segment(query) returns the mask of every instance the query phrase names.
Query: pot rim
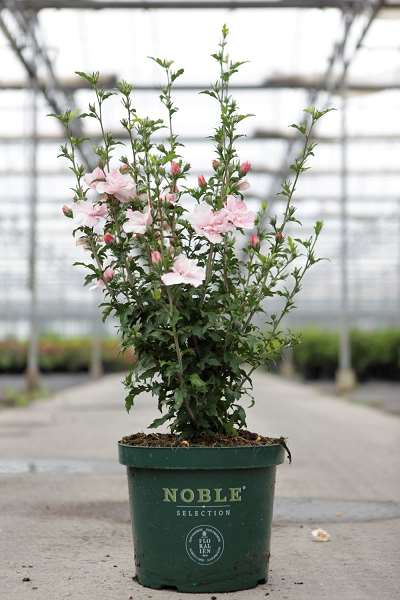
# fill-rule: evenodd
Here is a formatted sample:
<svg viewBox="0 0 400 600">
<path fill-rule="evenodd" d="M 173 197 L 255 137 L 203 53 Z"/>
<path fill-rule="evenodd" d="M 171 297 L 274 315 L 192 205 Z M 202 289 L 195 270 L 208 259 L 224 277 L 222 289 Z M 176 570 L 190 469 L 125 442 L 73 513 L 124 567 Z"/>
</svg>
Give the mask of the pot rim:
<svg viewBox="0 0 400 600">
<path fill-rule="evenodd" d="M 194 470 L 247 469 L 272 467 L 283 463 L 285 458 L 285 449 L 282 444 L 276 443 L 268 445 L 252 446 L 208 447 L 204 446 L 174 447 L 158 447 L 132 446 L 118 442 L 119 462 L 128 467 L 149 469 Z"/>
</svg>

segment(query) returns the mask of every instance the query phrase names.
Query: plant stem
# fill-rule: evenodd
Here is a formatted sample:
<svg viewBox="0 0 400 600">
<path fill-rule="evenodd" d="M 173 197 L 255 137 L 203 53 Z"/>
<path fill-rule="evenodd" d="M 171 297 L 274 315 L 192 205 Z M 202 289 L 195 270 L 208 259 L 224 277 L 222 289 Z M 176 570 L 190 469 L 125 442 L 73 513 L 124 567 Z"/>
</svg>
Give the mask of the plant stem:
<svg viewBox="0 0 400 600">
<path fill-rule="evenodd" d="M 181 387 L 183 383 L 183 368 L 182 353 L 180 348 L 179 339 L 177 333 L 176 327 L 173 318 L 174 306 L 170 289 L 167 286 L 167 293 L 170 307 L 171 323 L 174 342 L 180 372 L 179 376 Z M 193 425 L 195 424 L 195 416 L 190 405 L 189 400 L 184 392 L 183 394 L 185 407 L 188 413 L 190 419 Z"/>
</svg>

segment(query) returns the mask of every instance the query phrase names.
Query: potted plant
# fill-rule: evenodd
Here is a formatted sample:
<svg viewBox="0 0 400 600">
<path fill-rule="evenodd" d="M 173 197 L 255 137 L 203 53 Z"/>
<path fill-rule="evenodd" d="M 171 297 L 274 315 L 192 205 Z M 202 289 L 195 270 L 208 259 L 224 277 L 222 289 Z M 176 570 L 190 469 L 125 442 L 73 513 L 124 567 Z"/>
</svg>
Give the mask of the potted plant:
<svg viewBox="0 0 400 600">
<path fill-rule="evenodd" d="M 96 150 L 99 165 L 89 174 L 77 160 L 77 151 L 84 140 L 71 134 L 71 124 L 77 114 L 69 112 L 56 116 L 68 130 L 68 141 L 60 148 L 76 178 L 73 207 L 63 206 L 64 214 L 74 220 L 74 235 L 88 252 L 86 281 L 104 290 L 103 316 L 116 315 L 124 349 L 134 348 L 136 362 L 126 378 L 126 408 L 129 412 L 137 395 L 147 391 L 157 398 L 161 416 L 152 422 L 151 429 L 168 423 L 170 433 L 134 434 L 119 441 L 119 461 L 127 467 L 138 582 L 153 588 L 172 587 L 181 591 L 218 592 L 248 588 L 267 579 L 276 466 L 284 461 L 285 438 L 273 439 L 247 432 L 243 398 L 251 395 L 251 375 L 258 366 L 272 363 L 285 347 L 292 345 L 294 337 L 280 329 L 282 319 L 292 308 L 306 271 L 318 260 L 313 252 L 323 223 L 317 222 L 311 235 L 305 239 L 284 234 L 286 226 L 300 227 L 292 201 L 298 180 L 315 148 L 311 136 L 314 125 L 327 111 L 306 108 L 304 121 L 294 126 L 305 141 L 301 153 L 291 166 L 293 178 L 284 182 L 280 193 L 286 204 L 281 217 L 268 217 L 265 203 L 255 214 L 244 200 L 250 163 L 239 159 L 236 148 L 240 123 L 250 115 L 241 114 L 229 91 L 229 81 L 243 63 L 230 61 L 226 47 L 228 31 L 224 25 L 218 50 L 213 56 L 219 67 L 219 79 L 205 93 L 218 105 L 220 119 L 212 137 L 215 151 L 211 177 L 198 176 L 197 185 L 190 184 L 190 166 L 185 160 L 172 122 L 177 109 L 172 98 L 172 85 L 183 72 L 167 60 L 153 59 L 165 72 L 166 82 L 159 97 L 166 110 L 166 121 L 138 116 L 134 103 L 132 86 L 122 80 L 114 93 L 99 88 L 99 73 L 77 73 L 92 85 L 96 99 L 80 117 L 98 121 L 104 142 Z M 118 142 L 105 129 L 103 118 L 105 100 L 119 93 L 125 112 L 121 123 L 127 134 L 126 154 L 114 161 Z M 268 313 L 268 301 L 277 296 L 280 304 L 273 314 Z M 167 127 L 163 138 L 153 135 Z"/>
</svg>

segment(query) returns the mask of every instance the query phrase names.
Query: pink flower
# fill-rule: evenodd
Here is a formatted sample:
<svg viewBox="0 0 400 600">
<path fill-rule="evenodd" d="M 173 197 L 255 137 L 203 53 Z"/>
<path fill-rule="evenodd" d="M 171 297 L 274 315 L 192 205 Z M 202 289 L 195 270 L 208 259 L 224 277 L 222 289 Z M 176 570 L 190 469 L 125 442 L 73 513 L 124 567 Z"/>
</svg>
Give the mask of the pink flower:
<svg viewBox="0 0 400 600">
<path fill-rule="evenodd" d="M 174 161 L 172 161 L 171 164 L 171 174 L 174 176 L 180 175 L 179 174 L 181 170 L 180 164 Z"/>
<path fill-rule="evenodd" d="M 224 210 L 226 215 L 227 220 L 236 227 L 244 229 L 251 229 L 254 225 L 255 218 L 256 216 L 254 212 L 248 209 L 246 203 L 232 195 L 228 195 L 226 201 Z"/>
<path fill-rule="evenodd" d="M 250 187 L 250 185 L 246 180 L 239 182 L 238 187 L 239 191 L 243 191 L 241 192 L 248 190 Z"/>
<path fill-rule="evenodd" d="M 174 193 L 165 193 L 159 198 L 163 201 L 167 202 L 171 204 L 175 203 L 177 200 L 177 195 Z"/>
<path fill-rule="evenodd" d="M 198 178 L 198 183 L 199 187 L 206 187 L 207 183 L 205 178 L 204 175 L 200 175 Z"/>
<path fill-rule="evenodd" d="M 106 283 L 110 282 L 113 279 L 114 275 L 114 271 L 111 267 L 107 267 L 104 271 L 102 275 L 102 280 Z"/>
<path fill-rule="evenodd" d="M 188 220 L 192 226 L 196 233 L 205 237 L 212 243 L 218 243 L 222 241 L 222 234 L 226 233 L 233 230 L 233 227 L 227 218 L 226 212 L 224 209 L 216 212 L 212 211 L 208 205 L 204 204 L 196 207 L 191 215 L 189 215 Z"/>
<path fill-rule="evenodd" d="M 127 213 L 128 221 L 125 222 L 123 226 L 123 230 L 127 233 L 144 234 L 148 226 L 152 224 L 152 219 L 151 212 L 149 208 L 142 212 L 140 211 L 134 211 L 128 208 Z"/>
<path fill-rule="evenodd" d="M 244 161 L 240 166 L 240 170 L 239 168 L 240 174 L 241 176 L 245 176 L 251 169 L 251 163 L 248 161 Z"/>
<path fill-rule="evenodd" d="M 108 232 L 106 233 L 105 233 L 103 237 L 103 241 L 107 244 L 112 244 L 114 241 L 115 240 L 114 235 Z"/>
<path fill-rule="evenodd" d="M 77 227 L 91 227 L 95 233 L 101 235 L 103 232 L 108 214 L 107 207 L 102 204 L 94 204 L 88 201 L 83 201 L 75 204 L 74 218 Z"/>
<path fill-rule="evenodd" d="M 254 248 L 258 248 L 260 244 L 260 240 L 257 234 L 255 233 L 254 233 L 250 235 L 249 240 L 249 245 Z"/>
<path fill-rule="evenodd" d="M 85 183 L 92 189 L 96 189 L 97 184 L 102 181 L 104 181 L 105 177 L 106 177 L 104 171 L 98 167 L 96 167 L 90 174 L 90 172 L 85 175 L 84 178 Z"/>
<path fill-rule="evenodd" d="M 133 180 L 131 176 L 126 174 L 122 174 L 118 169 L 114 169 L 105 175 L 105 181 L 97 182 L 95 190 L 100 194 L 104 193 L 113 196 L 121 202 L 128 202 L 136 195 L 136 188 Z"/>
<path fill-rule="evenodd" d="M 95 283 L 91 286 L 90 291 L 94 291 L 98 289 L 103 289 L 106 285 L 108 283 L 113 279 L 114 275 L 114 271 L 111 267 L 107 267 L 103 272 L 101 277 L 97 279 Z"/>
<path fill-rule="evenodd" d="M 205 269 L 198 266 L 196 262 L 187 258 L 185 255 L 181 254 L 175 260 L 173 266 L 172 271 L 165 274 L 161 277 L 163 283 L 167 286 L 184 283 L 198 287 L 205 280 Z"/>
<path fill-rule="evenodd" d="M 160 262 L 162 258 L 160 252 L 156 250 L 152 250 L 154 251 L 151 251 L 151 262 L 154 264 L 156 264 Z"/>
<path fill-rule="evenodd" d="M 63 214 L 67 217 L 69 218 L 73 218 L 73 212 L 70 206 L 66 205 L 63 205 L 62 210 Z"/>
</svg>

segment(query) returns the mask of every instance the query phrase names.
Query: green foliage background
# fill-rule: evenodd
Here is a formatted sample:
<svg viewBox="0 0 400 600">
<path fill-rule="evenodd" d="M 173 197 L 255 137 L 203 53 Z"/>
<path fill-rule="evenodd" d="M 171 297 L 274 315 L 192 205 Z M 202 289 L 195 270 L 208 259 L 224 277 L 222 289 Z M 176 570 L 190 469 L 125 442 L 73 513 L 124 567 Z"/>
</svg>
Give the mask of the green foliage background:
<svg viewBox="0 0 400 600">
<path fill-rule="evenodd" d="M 370 331 L 353 330 L 350 335 L 353 364 L 358 380 L 382 379 L 392 381 L 400 381 L 400 329 L 382 329 Z M 293 358 L 296 371 L 306 379 L 333 379 L 338 365 L 339 338 L 337 332 L 330 330 L 310 327 L 295 331 L 300 341 L 293 349 Z M 91 341 L 89 337 L 63 337 L 55 335 L 47 335 L 40 338 L 40 369 L 46 373 L 76 373 L 88 371 L 90 366 Z M 27 341 L 10 338 L 0 341 L 0 374 L 14 374 L 23 373 L 27 364 Z M 103 367 L 106 372 L 127 371 L 134 363 L 134 352 L 122 352 L 119 341 L 113 337 L 102 341 L 102 355 Z M 279 352 L 276 357 L 276 367 L 280 363 Z"/>
<path fill-rule="evenodd" d="M 400 381 L 400 329 L 384 329 L 368 331 L 356 330 L 351 331 L 350 337 L 352 361 L 352 365 L 358 380 L 363 381 L 374 378 L 387 380 Z M 309 328 L 299 331 L 300 343 L 293 348 L 293 359 L 296 370 L 307 379 L 333 379 L 338 366 L 339 337 L 337 332 L 316 328 Z"/>
</svg>

